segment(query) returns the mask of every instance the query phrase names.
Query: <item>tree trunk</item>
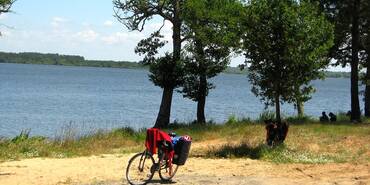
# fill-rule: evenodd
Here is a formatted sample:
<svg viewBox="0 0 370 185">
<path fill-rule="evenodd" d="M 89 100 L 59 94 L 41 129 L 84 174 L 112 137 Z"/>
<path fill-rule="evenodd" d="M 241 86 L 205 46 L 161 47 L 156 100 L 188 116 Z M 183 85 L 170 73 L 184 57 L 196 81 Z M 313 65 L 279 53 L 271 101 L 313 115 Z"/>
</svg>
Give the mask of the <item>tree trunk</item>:
<svg viewBox="0 0 370 185">
<path fill-rule="evenodd" d="M 276 121 L 279 123 L 281 123 L 281 119 L 280 106 L 280 99 L 279 95 L 275 95 L 275 102 L 276 116 Z"/>
<path fill-rule="evenodd" d="M 359 103 L 358 86 L 358 68 L 359 60 L 358 56 L 359 46 L 359 19 L 358 15 L 359 11 L 358 12 L 359 6 L 359 0 L 354 0 L 352 14 L 353 12 L 352 23 L 351 33 L 352 37 L 352 51 L 351 72 L 351 121 L 357 122 L 361 121 L 360 117 L 361 115 Z"/>
<path fill-rule="evenodd" d="M 205 75 L 201 75 L 200 78 L 199 94 L 198 98 L 197 107 L 197 122 L 201 124 L 207 123 L 206 122 L 205 113 L 205 109 L 207 85 L 207 79 Z"/>
<path fill-rule="evenodd" d="M 368 55 L 366 62 L 366 70 L 367 70 L 365 78 L 365 101 L 364 112 L 365 116 L 369 118 L 370 116 L 370 37 L 367 37 L 366 42 L 366 52 Z M 367 34 L 370 35 L 370 31 L 369 29 Z"/>
<path fill-rule="evenodd" d="M 365 80 L 365 101 L 364 112 L 365 116 L 369 118 L 370 116 L 370 57 L 368 57 L 366 63 L 366 68 L 367 70 Z M 366 52 L 370 55 L 370 49 Z M 369 39 L 370 41 L 370 38 Z"/>
<path fill-rule="evenodd" d="M 206 123 L 205 112 L 204 114 L 206 100 L 207 90 L 207 83 L 206 68 L 204 59 L 205 61 L 204 47 L 202 42 L 200 39 L 196 39 L 198 38 L 198 33 L 194 33 L 196 34 L 195 44 L 196 54 L 196 58 L 198 65 L 199 69 L 199 74 L 197 74 L 199 77 L 199 86 L 197 90 L 197 123 L 202 124 Z"/>
<path fill-rule="evenodd" d="M 367 69 L 365 83 L 366 83 L 365 86 L 365 101 L 364 112 L 365 116 L 369 118 L 370 116 L 370 68 L 369 61 L 370 63 L 370 58 L 368 58 L 367 63 Z"/>
<path fill-rule="evenodd" d="M 180 59 L 181 49 L 181 26 L 180 11 L 180 7 L 179 0 L 174 0 L 173 3 L 174 9 L 174 13 L 172 22 L 173 26 L 173 37 L 172 35 L 173 41 L 173 71 L 177 63 Z M 171 108 L 173 92 L 174 87 L 170 86 L 168 86 L 163 88 L 163 92 L 162 99 L 159 112 L 154 127 L 159 128 L 167 127 L 169 123 L 170 119 Z"/>
<path fill-rule="evenodd" d="M 171 88 L 164 88 L 162 98 L 162 100 L 156 122 L 154 127 L 157 128 L 164 128 L 167 126 L 168 126 L 170 119 L 171 106 L 173 93 L 173 89 Z"/>
<path fill-rule="evenodd" d="M 297 99 L 296 105 L 297 107 L 298 117 L 303 117 L 304 115 L 304 105 L 302 101 L 298 100 Z"/>
</svg>

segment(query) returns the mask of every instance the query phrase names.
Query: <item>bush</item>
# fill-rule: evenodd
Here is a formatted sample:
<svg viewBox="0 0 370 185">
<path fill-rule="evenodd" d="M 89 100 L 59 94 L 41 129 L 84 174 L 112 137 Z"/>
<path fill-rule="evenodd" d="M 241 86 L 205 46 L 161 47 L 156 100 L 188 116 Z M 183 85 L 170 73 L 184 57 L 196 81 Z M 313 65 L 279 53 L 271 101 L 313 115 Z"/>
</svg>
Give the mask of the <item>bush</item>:
<svg viewBox="0 0 370 185">
<path fill-rule="evenodd" d="M 318 121 L 313 118 L 314 117 L 303 115 L 305 116 L 293 116 L 286 118 L 286 121 L 290 123 L 313 123 Z"/>
<path fill-rule="evenodd" d="M 347 116 L 347 113 L 341 112 L 340 111 L 337 115 L 337 122 L 350 122 L 350 116 Z"/>
<path fill-rule="evenodd" d="M 236 116 L 234 115 L 230 115 L 226 123 L 224 124 L 228 125 L 230 124 L 234 124 L 238 123 L 238 120 Z"/>
<path fill-rule="evenodd" d="M 265 120 L 269 120 L 269 119 L 273 120 L 277 117 L 276 116 L 275 112 L 271 111 L 266 111 L 262 112 L 259 116 L 257 120 L 259 122 L 264 122 Z"/>
<path fill-rule="evenodd" d="M 12 139 L 11 142 L 14 143 L 19 143 L 28 139 L 29 139 L 30 132 L 29 128 L 28 130 L 22 130 L 20 134 Z"/>
</svg>

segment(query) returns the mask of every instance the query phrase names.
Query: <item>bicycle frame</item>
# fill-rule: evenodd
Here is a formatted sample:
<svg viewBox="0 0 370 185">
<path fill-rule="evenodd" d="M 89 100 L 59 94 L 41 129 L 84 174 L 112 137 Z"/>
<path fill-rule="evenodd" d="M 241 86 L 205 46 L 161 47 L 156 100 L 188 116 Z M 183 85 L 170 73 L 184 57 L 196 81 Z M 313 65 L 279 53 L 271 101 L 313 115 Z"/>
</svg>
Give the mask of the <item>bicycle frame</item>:
<svg viewBox="0 0 370 185">
<path fill-rule="evenodd" d="M 162 143 L 161 143 L 159 148 L 158 149 L 158 154 L 157 161 L 156 159 L 153 167 L 155 168 L 150 170 L 153 174 L 154 172 L 159 170 L 160 166 L 160 164 L 162 156 L 163 155 L 166 155 L 166 152 L 164 150 L 166 146 Z M 146 161 L 146 157 L 144 157 L 148 154 L 153 156 L 146 148 L 142 154 L 140 160 L 139 167 L 138 165 L 139 171 L 143 171 L 145 162 Z M 172 164 L 168 164 L 168 162 L 166 156 L 165 157 L 166 161 L 166 165 L 169 165 L 170 168 L 172 168 Z"/>
</svg>

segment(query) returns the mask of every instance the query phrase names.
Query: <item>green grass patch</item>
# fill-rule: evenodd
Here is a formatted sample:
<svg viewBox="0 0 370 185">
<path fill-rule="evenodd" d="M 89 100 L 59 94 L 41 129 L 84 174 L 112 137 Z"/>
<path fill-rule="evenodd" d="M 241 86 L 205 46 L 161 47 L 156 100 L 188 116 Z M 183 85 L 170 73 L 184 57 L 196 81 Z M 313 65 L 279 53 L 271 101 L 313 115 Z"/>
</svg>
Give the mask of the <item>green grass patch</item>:
<svg viewBox="0 0 370 185">
<path fill-rule="evenodd" d="M 37 136 L 33 137 L 29 137 L 29 132 L 22 131 L 21 134 L 11 139 L 4 139 L 0 140 L 0 161 L 11 160 L 16 160 L 24 158 L 43 157 L 47 157 L 60 158 L 80 156 L 97 155 L 107 153 L 115 153 L 115 151 L 134 152 L 138 151 L 139 145 L 143 149 L 143 143 L 145 139 L 145 133 L 143 130 L 135 131 L 130 128 L 122 128 L 118 129 L 115 129 L 109 132 L 103 131 L 97 131 L 84 136 L 76 137 L 70 134 L 52 139 Z"/>
<path fill-rule="evenodd" d="M 283 146 L 272 148 L 267 147 L 264 143 L 266 132 L 264 126 L 259 120 L 253 121 L 249 119 L 238 119 L 232 115 L 225 124 L 216 124 L 212 122 L 204 124 L 191 123 L 183 124 L 178 123 L 170 125 L 165 131 L 170 132 L 175 132 L 179 135 L 190 135 L 193 139 L 193 148 L 191 152 L 191 156 L 198 156 L 214 158 L 249 158 L 280 163 L 319 163 L 342 162 L 370 162 L 370 124 L 355 124 L 342 122 L 333 124 L 329 123 L 322 124 L 317 122 L 307 123 L 311 118 L 306 118 L 301 122 L 291 122 L 287 138 Z M 135 130 L 128 127 L 116 129 L 109 131 L 98 130 L 92 133 L 81 135 L 76 134 L 77 132 L 71 128 L 66 127 L 58 136 L 53 139 L 42 137 L 31 137 L 28 131 L 23 131 L 17 136 L 13 138 L 0 138 L 0 161 L 16 160 L 25 158 L 42 157 L 47 157 L 60 158 L 82 156 L 97 155 L 111 153 L 129 153 L 142 151 L 144 148 L 146 129 Z"/>
</svg>

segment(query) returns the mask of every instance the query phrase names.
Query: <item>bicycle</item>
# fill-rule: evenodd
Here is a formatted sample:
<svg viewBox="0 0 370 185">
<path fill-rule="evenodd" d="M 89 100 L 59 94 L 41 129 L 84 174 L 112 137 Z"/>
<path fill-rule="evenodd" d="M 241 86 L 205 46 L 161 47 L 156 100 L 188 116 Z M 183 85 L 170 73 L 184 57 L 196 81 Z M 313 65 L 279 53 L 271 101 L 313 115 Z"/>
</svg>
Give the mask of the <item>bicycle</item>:
<svg viewBox="0 0 370 185">
<path fill-rule="evenodd" d="M 146 149 L 142 152 L 135 155 L 130 159 L 128 165 L 126 169 L 126 178 L 130 185 L 144 185 L 151 181 L 156 171 L 158 171 L 160 179 L 164 181 L 170 181 L 175 175 L 178 169 L 179 165 L 184 165 L 190 148 L 190 144 L 185 148 L 185 151 L 179 151 L 179 153 L 184 153 L 181 159 L 174 162 L 173 159 L 174 156 L 179 157 L 179 155 L 175 154 L 175 150 L 172 145 L 172 141 L 168 134 L 165 133 L 155 128 L 154 132 L 164 135 L 158 139 L 157 138 L 156 134 L 150 134 L 154 129 L 148 129 L 147 134 L 146 145 Z M 155 137 L 154 141 L 150 140 L 151 135 Z M 190 137 L 188 137 L 189 142 L 190 143 L 191 141 Z M 155 156 L 158 159 L 155 162 Z M 158 148 L 158 151 L 155 149 Z"/>
</svg>

